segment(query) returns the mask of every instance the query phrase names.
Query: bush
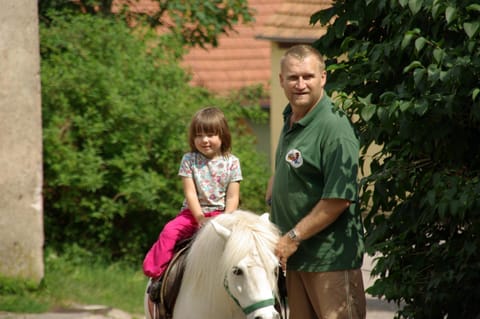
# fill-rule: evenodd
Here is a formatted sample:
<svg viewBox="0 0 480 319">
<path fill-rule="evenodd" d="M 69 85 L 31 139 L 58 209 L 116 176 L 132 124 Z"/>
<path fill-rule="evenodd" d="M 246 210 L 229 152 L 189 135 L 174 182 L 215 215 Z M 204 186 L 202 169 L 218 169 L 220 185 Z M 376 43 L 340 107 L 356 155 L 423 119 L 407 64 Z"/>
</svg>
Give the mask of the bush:
<svg viewBox="0 0 480 319">
<path fill-rule="evenodd" d="M 477 318 L 480 313 L 480 250 L 476 249 L 480 244 L 480 150 L 478 143 L 480 132 L 480 89 L 478 80 L 480 75 L 480 6 L 472 1 L 433 1 L 407 0 L 389 1 L 336 1 L 332 8 L 316 13 L 311 20 L 328 23 L 332 17 L 337 17 L 325 36 L 315 44 L 331 59 L 328 88 L 340 91 L 338 102 L 352 114 L 358 115 L 357 128 L 360 133 L 364 152 L 371 144 L 382 145 L 380 152 L 373 155 L 370 175 L 364 181 L 362 198 L 369 253 L 382 253 L 373 271 L 379 278 L 370 290 L 373 295 L 385 297 L 405 305 L 398 315 L 405 318 Z"/>
<path fill-rule="evenodd" d="M 44 135 L 44 171 L 45 229 L 47 245 L 61 249 L 62 245 L 76 243 L 92 252 L 140 263 L 146 251 L 157 237 L 164 223 L 178 213 L 183 199 L 181 182 L 177 175 L 180 160 L 187 147 L 187 126 L 195 110 L 208 105 L 217 105 L 226 112 L 233 134 L 234 152 L 241 158 L 245 179 L 242 185 L 242 204 L 247 209 L 260 210 L 267 177 L 266 163 L 255 151 L 255 139 L 241 124 L 245 112 L 258 116 L 260 107 L 246 109 L 232 99 L 218 99 L 205 90 L 188 86 L 189 76 L 179 67 L 177 59 L 181 54 L 180 46 L 168 37 L 161 37 L 138 28 L 135 33 L 120 21 L 94 16 L 51 14 L 51 25 L 41 25 L 41 59 L 42 103 Z"/>
</svg>

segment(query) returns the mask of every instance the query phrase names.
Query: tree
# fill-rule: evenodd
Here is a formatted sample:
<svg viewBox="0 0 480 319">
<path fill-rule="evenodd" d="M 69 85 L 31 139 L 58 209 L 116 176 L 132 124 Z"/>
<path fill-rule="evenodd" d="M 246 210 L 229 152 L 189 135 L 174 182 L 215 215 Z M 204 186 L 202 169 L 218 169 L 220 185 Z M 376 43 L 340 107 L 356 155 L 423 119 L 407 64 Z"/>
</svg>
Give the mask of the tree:
<svg viewBox="0 0 480 319">
<path fill-rule="evenodd" d="M 40 27 L 42 102 L 44 142 L 44 203 L 46 244 L 61 251 L 64 245 L 76 244 L 90 252 L 117 259 L 121 258 L 138 264 L 157 237 L 165 222 L 177 214 L 183 200 L 181 181 L 177 176 L 180 161 L 184 152 L 188 151 L 187 126 L 195 111 L 208 105 L 216 105 L 225 112 L 232 131 L 233 151 L 241 160 L 243 177 L 241 193 L 241 208 L 261 212 L 264 208 L 263 191 L 268 178 L 267 160 L 255 151 L 255 139 L 244 122 L 244 118 L 266 119 L 257 102 L 259 92 L 247 99 L 245 95 L 220 98 L 203 89 L 189 86 L 189 76 L 178 64 L 175 57 L 179 45 L 166 36 L 160 37 L 147 30 L 145 34 L 132 32 L 125 24 L 114 19 L 87 15 L 67 16 L 62 14 L 51 16 L 51 23 Z"/>
<path fill-rule="evenodd" d="M 42 20 L 48 21 L 48 10 L 65 10 L 80 13 L 105 16 L 116 15 L 124 18 L 132 26 L 142 25 L 141 21 L 146 20 L 152 28 L 160 27 L 168 30 L 184 44 L 192 47 L 198 45 L 202 47 L 209 45 L 218 46 L 218 35 L 225 33 L 234 32 L 234 26 L 239 23 L 248 23 L 253 21 L 252 11 L 248 6 L 248 0 L 226 0 L 218 1 L 190 0 L 186 1 L 150 0 L 151 4 L 157 4 L 152 12 L 145 10 L 137 10 L 140 0 L 125 0 L 121 1 L 105 0 L 80 0 L 76 1 L 54 0 L 39 0 L 39 13 Z M 144 0 L 142 4 L 148 4 Z"/>
<path fill-rule="evenodd" d="M 360 115 L 355 124 L 360 136 L 364 155 L 367 147 L 373 143 L 380 145 L 382 150 L 373 156 L 370 175 L 363 180 L 362 206 L 367 232 L 367 246 L 370 253 L 377 252 L 381 254 L 373 271 L 379 278 L 369 292 L 404 305 L 398 316 L 406 318 L 476 318 L 480 313 L 480 235 L 480 94 L 480 5 L 473 1 L 451 0 L 374 0 L 366 1 L 344 0 L 334 2 L 332 7 L 312 15 L 310 22 L 328 25 L 328 33 L 316 42 L 315 46 L 329 58 L 329 89 L 338 92 L 338 104 L 352 115 Z"/>
</svg>

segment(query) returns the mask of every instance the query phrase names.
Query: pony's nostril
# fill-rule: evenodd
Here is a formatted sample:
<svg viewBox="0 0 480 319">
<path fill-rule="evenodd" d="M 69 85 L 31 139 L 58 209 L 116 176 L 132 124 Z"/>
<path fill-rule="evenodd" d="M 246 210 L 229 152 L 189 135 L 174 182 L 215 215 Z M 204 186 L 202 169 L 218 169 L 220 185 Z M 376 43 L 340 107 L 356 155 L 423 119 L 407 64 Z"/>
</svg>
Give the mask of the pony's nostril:
<svg viewBox="0 0 480 319">
<path fill-rule="evenodd" d="M 280 317 L 279 313 L 275 312 L 276 313 L 272 313 L 272 316 L 268 315 L 266 316 L 268 317 L 265 317 L 262 315 L 255 316 L 253 319 L 263 319 L 267 318 L 276 319 L 281 319 L 281 315 Z"/>
</svg>

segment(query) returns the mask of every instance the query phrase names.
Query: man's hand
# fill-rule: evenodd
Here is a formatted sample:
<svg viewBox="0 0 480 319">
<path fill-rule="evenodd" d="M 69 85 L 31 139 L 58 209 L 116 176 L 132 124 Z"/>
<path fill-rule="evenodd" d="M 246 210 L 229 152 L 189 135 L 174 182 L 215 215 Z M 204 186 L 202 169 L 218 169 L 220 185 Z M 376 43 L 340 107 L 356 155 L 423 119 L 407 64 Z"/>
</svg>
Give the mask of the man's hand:
<svg viewBox="0 0 480 319">
<path fill-rule="evenodd" d="M 287 262 L 288 258 L 296 252 L 298 248 L 300 242 L 292 239 L 286 234 L 285 235 L 281 237 L 277 243 L 275 250 L 275 255 L 279 258 L 280 264 L 280 265 L 285 273 L 286 270 Z"/>
</svg>

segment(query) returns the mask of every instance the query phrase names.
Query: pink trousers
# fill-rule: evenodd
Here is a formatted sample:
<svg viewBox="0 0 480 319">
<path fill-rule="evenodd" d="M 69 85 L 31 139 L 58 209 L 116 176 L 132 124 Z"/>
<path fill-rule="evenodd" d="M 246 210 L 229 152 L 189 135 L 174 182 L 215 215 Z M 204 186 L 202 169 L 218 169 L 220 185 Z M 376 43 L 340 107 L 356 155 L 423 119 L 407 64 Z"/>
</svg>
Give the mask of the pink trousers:
<svg viewBox="0 0 480 319">
<path fill-rule="evenodd" d="M 143 262 L 143 271 L 146 276 L 153 278 L 157 278 L 163 274 L 174 255 L 175 244 L 179 241 L 193 236 L 198 229 L 198 224 L 196 220 L 189 209 L 185 209 L 179 213 L 176 217 L 167 223 L 164 227 L 157 240 L 147 253 Z M 222 213 L 222 211 L 213 211 L 215 212 L 205 213 L 205 217 L 213 217 Z"/>
</svg>

